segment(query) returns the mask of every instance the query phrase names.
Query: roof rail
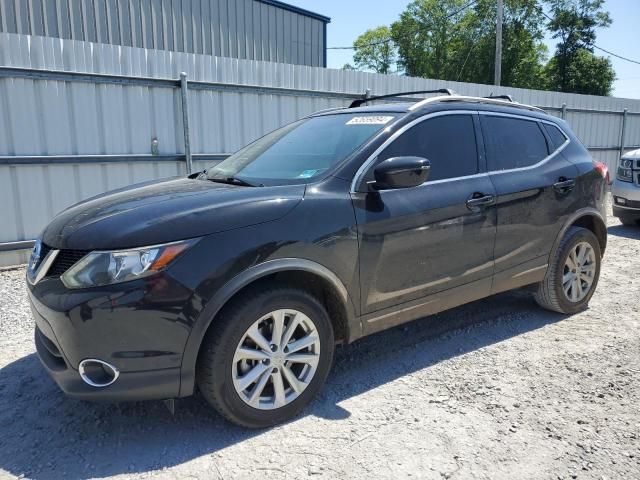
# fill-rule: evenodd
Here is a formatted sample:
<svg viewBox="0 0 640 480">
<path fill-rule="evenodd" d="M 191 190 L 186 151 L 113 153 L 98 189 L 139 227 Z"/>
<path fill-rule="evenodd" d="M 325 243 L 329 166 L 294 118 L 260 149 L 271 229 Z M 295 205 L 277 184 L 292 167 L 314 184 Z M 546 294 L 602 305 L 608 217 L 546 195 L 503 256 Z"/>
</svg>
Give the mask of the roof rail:
<svg viewBox="0 0 640 480">
<path fill-rule="evenodd" d="M 416 91 L 400 92 L 392 94 L 388 94 L 376 96 L 368 96 L 368 92 L 364 94 L 362 98 L 354 100 L 350 105 L 349 108 L 355 108 L 360 106 L 370 101 L 388 98 L 392 98 L 409 95 L 424 94 L 439 93 L 446 94 L 452 96 L 456 94 L 452 89 L 442 88 L 444 89 L 426 90 Z"/>
<path fill-rule="evenodd" d="M 415 110 L 431 103 L 453 101 L 488 104 L 504 106 L 529 110 L 530 111 L 543 112 L 545 111 L 537 107 L 519 103 L 512 100 L 505 100 L 501 98 L 493 97 L 479 97 L 456 95 L 449 96 L 440 96 L 428 98 L 416 103 L 409 108 L 411 110 Z"/>
<path fill-rule="evenodd" d="M 504 94 L 498 95 L 494 95 L 492 94 L 490 95 L 482 98 L 491 99 L 499 99 L 506 100 L 510 102 L 514 102 L 514 101 L 511 95 Z"/>
</svg>

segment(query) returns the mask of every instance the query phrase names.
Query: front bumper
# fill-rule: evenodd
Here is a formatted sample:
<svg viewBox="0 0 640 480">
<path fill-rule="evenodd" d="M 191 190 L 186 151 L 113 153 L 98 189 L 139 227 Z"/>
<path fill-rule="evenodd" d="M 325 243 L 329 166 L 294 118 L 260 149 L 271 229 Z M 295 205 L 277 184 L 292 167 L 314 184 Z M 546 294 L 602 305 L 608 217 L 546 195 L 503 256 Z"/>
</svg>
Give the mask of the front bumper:
<svg viewBox="0 0 640 480">
<path fill-rule="evenodd" d="M 623 216 L 628 217 L 640 216 L 640 185 L 629 182 L 623 182 L 617 179 L 613 183 L 611 190 L 612 196 L 613 214 L 617 217 Z"/>
<path fill-rule="evenodd" d="M 65 289 L 59 279 L 44 280 L 36 286 L 29 286 L 29 300 L 36 325 L 35 336 L 36 350 L 45 369 L 67 395 L 80 399 L 120 401 L 175 398 L 180 395 L 181 363 L 191 324 L 187 314 L 193 294 L 171 278 L 161 274 L 147 279 L 102 289 L 73 292 Z M 121 373 L 114 383 L 105 387 L 94 387 L 84 382 L 78 371 L 79 362 L 88 358 L 95 358 L 113 364 Z"/>
</svg>

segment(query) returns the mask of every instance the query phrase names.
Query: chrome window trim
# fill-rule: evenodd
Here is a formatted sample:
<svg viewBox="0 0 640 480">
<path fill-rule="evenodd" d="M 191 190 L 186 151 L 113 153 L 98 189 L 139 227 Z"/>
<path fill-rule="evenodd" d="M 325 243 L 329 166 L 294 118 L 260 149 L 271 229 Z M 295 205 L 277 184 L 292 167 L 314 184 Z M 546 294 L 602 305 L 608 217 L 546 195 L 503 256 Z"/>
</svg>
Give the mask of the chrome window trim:
<svg viewBox="0 0 640 480">
<path fill-rule="evenodd" d="M 479 112 L 472 110 L 450 110 L 431 113 L 418 118 L 405 125 L 398 130 L 369 156 L 358 169 L 351 183 L 350 190 L 351 193 L 357 193 L 356 187 L 360 183 L 366 172 L 377 158 L 379 154 L 401 135 L 414 126 L 422 122 L 435 117 L 449 115 L 458 115 L 465 114 L 471 116 Z M 470 176 L 430 181 L 425 182 L 417 187 L 437 182 L 441 183 L 451 181 L 483 175 L 483 173 L 479 173 Z"/>
<path fill-rule="evenodd" d="M 477 174 L 447 179 L 428 181 L 414 188 L 419 188 L 431 184 L 443 183 L 484 176 L 530 170 L 540 167 L 552 159 L 564 150 L 569 144 L 571 140 L 563 130 L 556 123 L 552 121 L 528 116 L 509 113 L 487 111 L 465 110 L 451 110 L 431 113 L 414 120 L 401 128 L 388 139 L 375 151 L 366 160 L 357 171 L 351 184 L 350 193 L 356 193 L 356 187 L 361 181 L 365 173 L 381 152 L 401 135 L 414 126 L 422 122 L 434 117 L 446 115 L 456 115 L 465 114 L 472 115 L 476 114 L 480 115 L 495 116 L 513 118 L 534 122 L 548 124 L 557 128 L 565 138 L 565 142 L 544 158 L 535 164 L 528 166 L 502 170 L 489 170 L 487 167 L 487 172 L 481 172 Z"/>
<path fill-rule="evenodd" d="M 556 156 L 570 143 L 570 139 L 562 129 L 557 126 L 554 122 L 547 120 L 530 117 L 522 115 L 502 113 L 503 112 L 479 111 L 479 115 L 492 116 L 507 117 L 540 123 L 545 123 L 553 126 L 557 128 L 565 138 L 565 142 L 557 148 L 557 149 L 535 164 L 529 166 L 510 169 L 498 170 L 488 170 L 488 173 L 492 175 L 499 174 L 516 172 L 521 171 L 525 171 L 537 168 L 545 164 Z M 487 160 L 487 168 L 488 166 L 488 158 Z"/>
</svg>

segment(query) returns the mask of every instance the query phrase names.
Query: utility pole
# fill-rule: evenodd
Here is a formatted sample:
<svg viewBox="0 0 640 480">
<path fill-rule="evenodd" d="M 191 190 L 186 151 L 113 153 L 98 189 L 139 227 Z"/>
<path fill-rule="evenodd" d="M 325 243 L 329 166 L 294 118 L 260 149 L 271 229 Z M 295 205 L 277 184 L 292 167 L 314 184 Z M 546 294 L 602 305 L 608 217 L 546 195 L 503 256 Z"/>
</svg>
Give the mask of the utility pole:
<svg viewBox="0 0 640 480">
<path fill-rule="evenodd" d="M 497 0 L 497 11 L 496 34 L 495 60 L 494 79 L 494 84 L 500 87 L 501 83 L 501 77 L 502 55 L 502 39 L 503 17 L 503 0 Z"/>
</svg>

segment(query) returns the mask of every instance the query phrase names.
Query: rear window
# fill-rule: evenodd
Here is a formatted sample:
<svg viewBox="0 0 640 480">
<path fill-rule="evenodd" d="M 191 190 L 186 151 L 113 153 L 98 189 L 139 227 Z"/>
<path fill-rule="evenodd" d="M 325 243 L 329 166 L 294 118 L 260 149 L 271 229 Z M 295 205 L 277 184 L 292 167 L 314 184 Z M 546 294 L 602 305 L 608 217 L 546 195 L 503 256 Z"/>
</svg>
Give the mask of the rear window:
<svg viewBox="0 0 640 480">
<path fill-rule="evenodd" d="M 567 139 L 566 137 L 557 126 L 549 124 L 544 123 L 543 126 L 550 138 L 551 142 L 551 149 L 549 150 L 555 151 L 563 145 Z"/>
<path fill-rule="evenodd" d="M 547 157 L 549 153 L 545 137 L 537 121 L 497 116 L 488 116 L 482 115 L 482 119 L 484 139 L 488 165 L 490 171 L 495 171 L 527 167 L 535 164 Z"/>
</svg>

